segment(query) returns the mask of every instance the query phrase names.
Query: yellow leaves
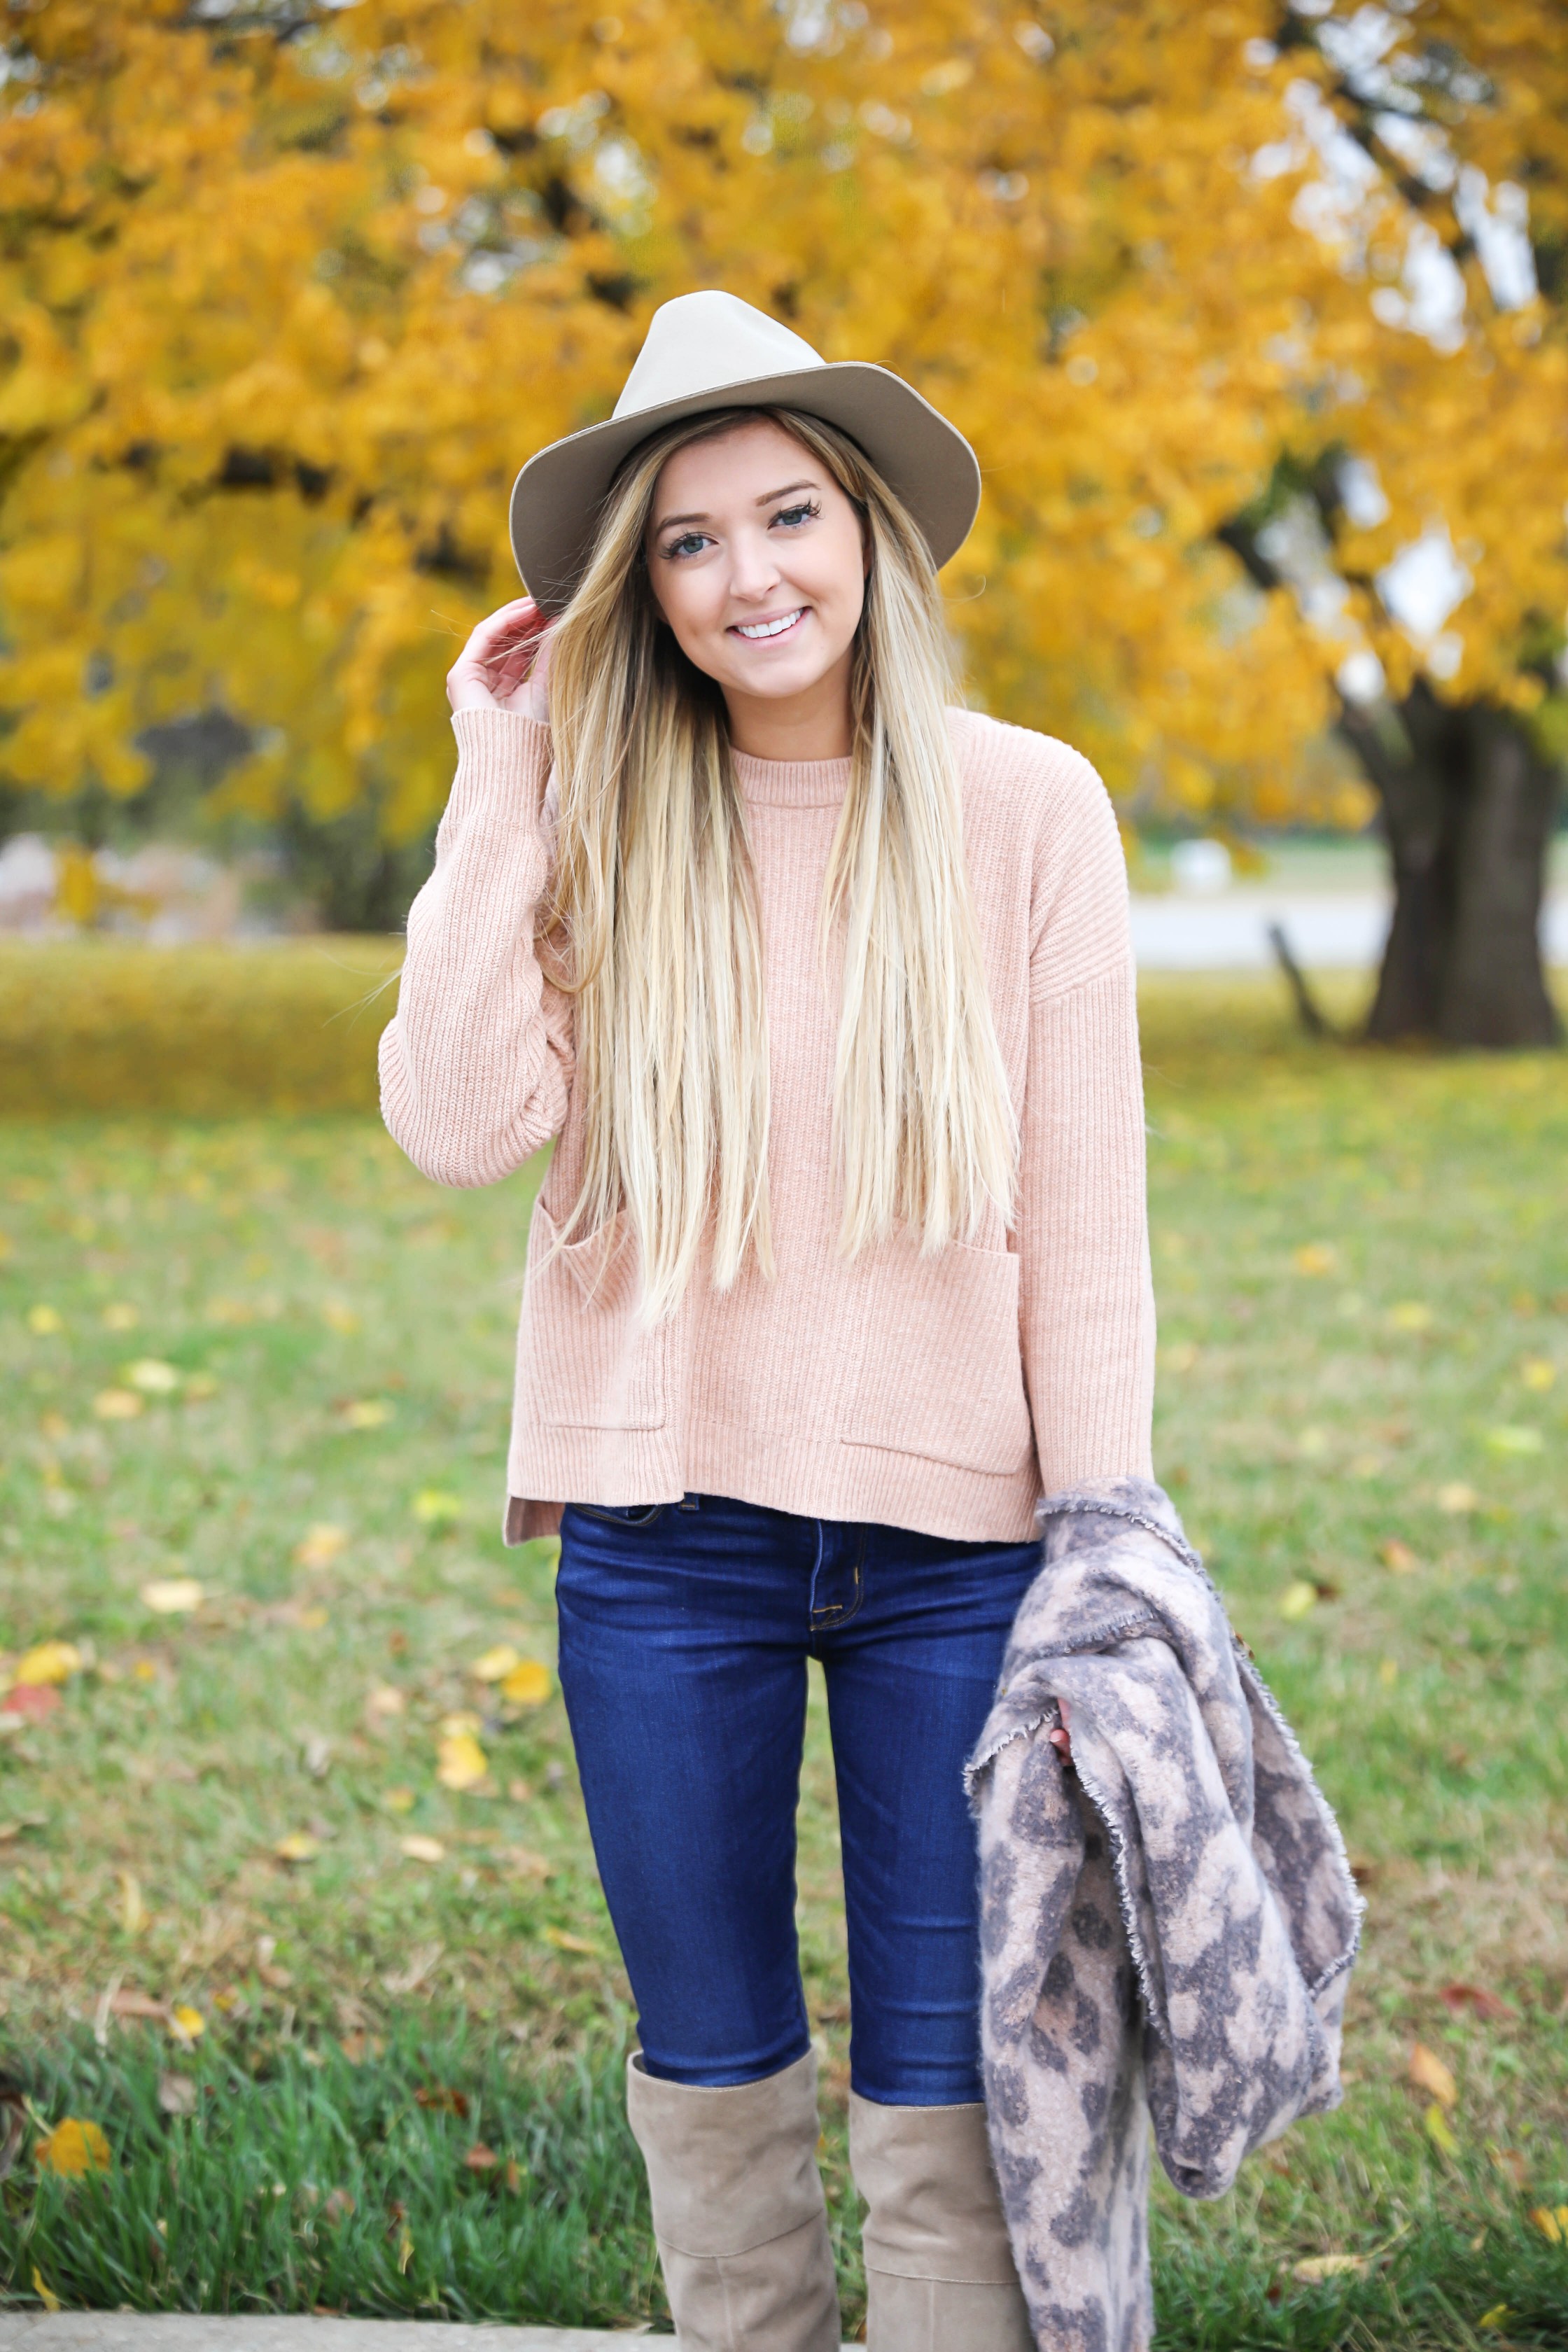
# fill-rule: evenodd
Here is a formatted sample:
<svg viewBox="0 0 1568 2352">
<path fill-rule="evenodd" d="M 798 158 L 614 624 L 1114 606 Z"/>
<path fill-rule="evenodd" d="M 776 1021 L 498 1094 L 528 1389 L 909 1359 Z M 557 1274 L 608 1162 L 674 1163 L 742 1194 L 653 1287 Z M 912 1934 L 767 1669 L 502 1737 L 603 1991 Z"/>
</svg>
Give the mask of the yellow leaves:
<svg viewBox="0 0 1568 2352">
<path fill-rule="evenodd" d="M 200 1607 L 205 1596 L 204 1587 L 198 1580 L 182 1577 L 150 1580 L 140 1588 L 140 1597 L 144 1606 L 157 1615 L 173 1615 L 188 1613 Z"/>
<path fill-rule="evenodd" d="M 112 2168 L 112 2154 L 101 2127 L 89 2118 L 66 2117 L 37 2143 L 34 2158 L 39 2168 L 66 2179 L 77 2179 Z M 35 2285 L 42 2288 L 35 2272 Z"/>
<path fill-rule="evenodd" d="M 60 2300 L 45 2281 L 38 2267 L 35 2263 L 31 2270 L 31 2281 L 33 2288 L 47 2314 L 58 2314 L 62 2308 Z"/>
<path fill-rule="evenodd" d="M 413 1788 L 401 1784 L 392 1786 L 385 1791 L 384 1801 L 388 1810 L 398 1814 L 405 1814 L 412 1811 L 416 1801 L 416 1794 Z"/>
<path fill-rule="evenodd" d="M 1442 2106 L 1435 2101 L 1426 2110 L 1423 2119 L 1423 2126 L 1428 2137 L 1440 2153 L 1450 2158 L 1457 2158 L 1459 2152 L 1459 2142 L 1448 2122 Z"/>
<path fill-rule="evenodd" d="M 455 1791 L 466 1790 L 479 1786 L 489 1779 L 489 1760 L 471 1730 L 465 1728 L 448 1732 L 439 1741 L 437 1777 L 441 1785 Z"/>
<path fill-rule="evenodd" d="M 415 2252 L 415 2242 L 412 2235 L 405 2224 L 401 2230 L 397 2253 L 397 2268 L 400 2275 L 405 2275 Z"/>
<path fill-rule="evenodd" d="M 1529 2222 L 1551 2243 L 1561 2244 L 1568 2241 L 1568 2204 L 1554 2209 L 1540 2206 L 1530 2208 L 1528 2214 Z"/>
<path fill-rule="evenodd" d="M 406 1695 L 395 1685 L 382 1684 L 373 1687 L 365 1701 L 366 1716 L 374 1723 L 385 1723 L 404 1714 L 406 1709 Z"/>
<path fill-rule="evenodd" d="M 279 1859 L 289 1864 L 304 1864 L 315 1860 L 321 1852 L 321 1841 L 308 1831 L 297 1830 L 282 1836 L 275 1841 L 272 1851 Z"/>
<path fill-rule="evenodd" d="M 1308 1277 L 1322 1277 L 1334 1271 L 1339 1262 L 1337 1253 L 1331 1245 L 1321 1242 L 1302 1244 L 1292 1252 L 1292 1263 L 1297 1272 Z"/>
<path fill-rule="evenodd" d="M 293 1558 L 296 1563 L 308 1569 L 318 1570 L 331 1567 L 350 1541 L 349 1531 L 339 1524 L 321 1521 L 310 1527 L 305 1537 L 295 1549 Z"/>
<path fill-rule="evenodd" d="M 1543 1450 L 1543 1438 L 1540 1429 L 1523 1425 L 1500 1425 L 1488 1429 L 1483 1434 L 1483 1442 L 1489 1452 L 1501 1458 L 1524 1458 L 1541 1454 Z"/>
<path fill-rule="evenodd" d="M 389 1402 L 380 1399 L 348 1400 L 339 1408 L 338 1418 L 344 1428 L 356 1431 L 371 1430 L 384 1426 L 393 1418 L 394 1408 Z"/>
<path fill-rule="evenodd" d="M 144 1358 L 132 1362 L 124 1369 L 124 1378 L 131 1388 L 148 1395 L 171 1395 L 181 1386 L 181 1375 L 175 1367 L 159 1359 Z"/>
<path fill-rule="evenodd" d="M 473 1663 L 469 1670 L 474 1678 L 483 1683 L 500 1682 L 512 1671 L 519 1662 L 519 1654 L 512 1645 L 503 1643 L 492 1647 Z"/>
<path fill-rule="evenodd" d="M 1436 1318 L 1430 1307 L 1422 1301 L 1407 1300 L 1394 1304 L 1389 1311 L 1388 1321 L 1392 1328 L 1402 1333 L 1416 1334 L 1427 1331 L 1433 1328 Z"/>
<path fill-rule="evenodd" d="M 1291 2266 L 1291 2275 L 1305 2284 L 1318 2284 L 1334 2277 L 1363 2274 L 1368 2269 L 1370 2257 L 1342 2252 L 1331 2252 L 1296 2261 Z"/>
<path fill-rule="evenodd" d="M 444 1859 L 446 1849 L 441 1841 L 427 1834 L 415 1832 L 405 1836 L 400 1842 L 400 1851 L 405 1858 L 425 1864 L 437 1864 Z"/>
<path fill-rule="evenodd" d="M 1279 1614 L 1289 1621 L 1295 1622 L 1302 1618 L 1316 1606 L 1319 1597 L 1317 1587 L 1311 1582 L 1298 1578 L 1287 1587 L 1279 1602 Z"/>
<path fill-rule="evenodd" d="M 328 1327 L 342 1335 L 352 1335 L 360 1329 L 361 1318 L 345 1300 L 333 1297 L 330 1297 L 321 1303 L 321 1318 Z"/>
<path fill-rule="evenodd" d="M 129 1937 L 134 1937 L 142 1932 L 148 1922 L 148 1913 L 140 1882 L 134 1873 L 122 1869 L 117 1874 L 121 1891 L 120 1923 L 123 1933 Z"/>
<path fill-rule="evenodd" d="M 139 1319 L 136 1308 L 127 1302 L 111 1302 L 101 1310 L 100 1321 L 105 1328 L 114 1331 L 124 1332 L 135 1328 Z"/>
<path fill-rule="evenodd" d="M 1480 2328 L 1488 2331 L 1500 2329 L 1512 2315 L 1510 2306 L 1504 2303 L 1500 2303 L 1489 2308 L 1479 2318 L 1477 2324 Z"/>
<path fill-rule="evenodd" d="M 1458 2102 L 1458 2090 L 1454 2076 L 1445 2062 L 1426 2044 L 1418 2042 L 1413 2047 L 1407 2069 L 1409 2080 L 1418 2088 L 1424 2090 L 1444 2108 L 1452 2109 Z"/>
<path fill-rule="evenodd" d="M 1473 1486 L 1462 1481 L 1452 1481 L 1441 1485 L 1436 1491 L 1436 1500 L 1439 1509 L 1451 1516 L 1458 1516 L 1475 1512 L 1480 1506 L 1480 1497 Z"/>
<path fill-rule="evenodd" d="M 63 1684 L 82 1669 L 83 1661 L 80 1651 L 69 1642 L 52 1640 L 37 1645 L 24 1653 L 17 1660 L 11 1677 L 14 1683 L 33 1685 L 55 1685 Z"/>
<path fill-rule="evenodd" d="M 57 1335 L 64 1329 L 63 1319 L 57 1309 L 48 1304 L 41 1303 L 30 1307 L 26 1318 L 28 1329 L 36 1336 L 45 1337 Z"/>
<path fill-rule="evenodd" d="M 548 1926 L 542 1930 L 543 1940 L 553 1948 L 562 1951 L 597 1958 L 602 1957 L 597 1947 L 591 1941 L 569 1931 Z"/>
<path fill-rule="evenodd" d="M 411 1507 L 414 1518 L 424 1527 L 439 1528 L 456 1524 L 464 1515 L 464 1507 L 459 1497 L 445 1490 L 426 1488 L 416 1493 L 412 1501 Z"/>
<path fill-rule="evenodd" d="M 205 2034 L 205 2021 L 201 2012 L 189 2003 L 174 2003 L 170 2008 L 168 2021 L 169 2030 L 174 2038 L 187 2047 Z"/>
<path fill-rule="evenodd" d="M 1558 1370 L 1552 1360 L 1538 1356 L 1524 1358 L 1520 1368 L 1520 1376 L 1522 1385 L 1532 1392 L 1542 1393 L 1550 1390 L 1555 1382 Z"/>
<path fill-rule="evenodd" d="M 530 1708 L 544 1705 L 551 1696 L 552 1680 L 550 1670 L 542 1661 L 523 1658 L 506 1674 L 500 1684 L 500 1694 L 509 1704 Z"/>
<path fill-rule="evenodd" d="M 93 1411 L 98 1419 L 127 1421 L 139 1417 L 144 1410 L 143 1399 L 132 1390 L 121 1387 L 112 1387 L 98 1392 L 93 1401 Z"/>
<path fill-rule="evenodd" d="M 1419 1570 L 1420 1563 L 1416 1554 L 1408 1543 L 1398 1538 L 1386 1538 L 1378 1548 L 1377 1558 L 1391 1573 L 1399 1576 L 1407 1576 Z"/>
</svg>

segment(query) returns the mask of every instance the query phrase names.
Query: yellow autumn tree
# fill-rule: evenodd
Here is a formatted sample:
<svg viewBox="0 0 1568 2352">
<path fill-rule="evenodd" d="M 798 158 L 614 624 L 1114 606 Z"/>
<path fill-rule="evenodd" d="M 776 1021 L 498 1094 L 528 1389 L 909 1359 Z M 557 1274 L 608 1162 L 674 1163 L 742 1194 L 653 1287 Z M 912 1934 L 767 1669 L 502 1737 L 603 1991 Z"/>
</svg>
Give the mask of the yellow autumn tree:
<svg viewBox="0 0 1568 2352">
<path fill-rule="evenodd" d="M 1531 931 L 1549 808 L 1564 602 L 1564 10 L 1540 2 L 1360 7 L 937 0 L 45 0 L 14 20 L 0 131 L 5 322 L 0 348 L 0 769 L 16 792 L 138 795 L 158 729 L 223 712 L 242 751 L 218 797 L 261 814 L 363 822 L 386 843 L 423 838 L 450 773 L 441 675 L 474 616 L 513 589 L 503 525 L 507 486 L 532 448 L 607 411 L 655 303 L 696 284 L 721 285 L 788 318 L 827 355 L 879 358 L 921 385 L 972 436 L 987 476 L 980 526 L 947 581 L 978 699 L 1083 744 L 1125 803 L 1198 817 L 1331 815 L 1301 748 L 1341 723 L 1385 807 L 1401 892 L 1384 1023 L 1510 1041 L 1551 1024 Z M 1514 848 L 1469 889 L 1462 835 L 1511 791 Z M 1495 921 L 1502 888 L 1516 950 L 1500 990 L 1466 946 Z"/>
</svg>

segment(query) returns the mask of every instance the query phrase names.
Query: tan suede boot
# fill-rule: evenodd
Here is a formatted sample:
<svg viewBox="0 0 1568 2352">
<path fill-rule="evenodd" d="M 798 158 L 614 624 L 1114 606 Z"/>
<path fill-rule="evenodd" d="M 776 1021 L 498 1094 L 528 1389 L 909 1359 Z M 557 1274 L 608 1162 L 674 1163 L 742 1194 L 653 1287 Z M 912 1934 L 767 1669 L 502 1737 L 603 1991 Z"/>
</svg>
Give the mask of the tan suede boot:
<svg viewBox="0 0 1568 2352">
<path fill-rule="evenodd" d="M 840 2352 L 839 2312 L 823 2188 L 816 2159 L 818 2135 L 816 2060 L 812 2053 L 770 2078 L 729 2089 L 690 2088 L 646 2074 L 635 2053 L 627 2070 L 627 2116 L 647 2168 L 656 2239 L 681 2352 Z"/>
<path fill-rule="evenodd" d="M 867 2352 L 1035 2352 L 1035 2339 L 1013 2260 L 987 2142 L 984 2105 L 915 2107 L 874 2104 L 851 2094 L 849 2107 L 850 2161 L 855 2181 L 868 2209 L 863 2232 L 868 2293 Z"/>
</svg>

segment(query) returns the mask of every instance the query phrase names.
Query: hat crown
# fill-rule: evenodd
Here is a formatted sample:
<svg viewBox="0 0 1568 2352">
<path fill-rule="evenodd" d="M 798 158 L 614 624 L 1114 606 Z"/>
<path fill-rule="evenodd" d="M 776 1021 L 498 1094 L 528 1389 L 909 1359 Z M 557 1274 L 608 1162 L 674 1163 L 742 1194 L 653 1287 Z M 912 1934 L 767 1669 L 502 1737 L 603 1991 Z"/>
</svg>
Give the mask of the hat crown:
<svg viewBox="0 0 1568 2352">
<path fill-rule="evenodd" d="M 616 419 L 724 387 L 789 372 L 825 367 L 825 361 L 802 337 L 739 298 L 710 289 L 678 297 L 661 305 L 650 320 L 646 339 L 612 412 Z"/>
</svg>

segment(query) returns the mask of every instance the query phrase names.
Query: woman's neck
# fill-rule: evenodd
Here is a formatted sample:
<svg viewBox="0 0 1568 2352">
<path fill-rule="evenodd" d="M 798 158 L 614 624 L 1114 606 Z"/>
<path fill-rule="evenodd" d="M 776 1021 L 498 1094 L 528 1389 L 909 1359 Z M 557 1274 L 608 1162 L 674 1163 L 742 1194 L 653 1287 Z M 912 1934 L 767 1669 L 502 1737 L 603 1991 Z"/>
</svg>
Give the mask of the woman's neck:
<svg viewBox="0 0 1568 2352">
<path fill-rule="evenodd" d="M 731 739 L 733 749 L 759 760 L 799 763 L 847 758 L 854 748 L 849 688 L 849 659 L 848 655 L 801 694 L 783 698 L 725 693 Z"/>
</svg>

